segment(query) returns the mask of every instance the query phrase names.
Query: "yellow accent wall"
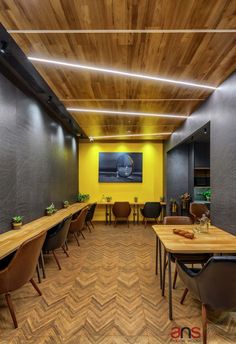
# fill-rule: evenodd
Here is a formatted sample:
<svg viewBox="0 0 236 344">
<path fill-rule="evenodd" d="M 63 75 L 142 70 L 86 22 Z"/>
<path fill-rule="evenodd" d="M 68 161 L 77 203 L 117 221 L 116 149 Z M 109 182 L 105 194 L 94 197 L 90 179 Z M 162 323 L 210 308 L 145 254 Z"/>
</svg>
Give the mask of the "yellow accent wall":
<svg viewBox="0 0 236 344">
<path fill-rule="evenodd" d="M 82 193 L 86 193 L 90 194 L 90 202 L 101 202 L 103 195 L 108 196 L 112 196 L 112 201 L 128 201 L 133 202 L 136 195 L 139 202 L 154 201 L 159 201 L 161 196 L 163 196 L 163 143 L 152 143 L 148 142 L 144 143 L 94 143 L 79 143 L 79 191 Z M 98 177 L 99 152 L 143 152 L 143 183 L 98 183 Z M 94 220 L 104 220 L 104 205 L 97 208 Z"/>
</svg>

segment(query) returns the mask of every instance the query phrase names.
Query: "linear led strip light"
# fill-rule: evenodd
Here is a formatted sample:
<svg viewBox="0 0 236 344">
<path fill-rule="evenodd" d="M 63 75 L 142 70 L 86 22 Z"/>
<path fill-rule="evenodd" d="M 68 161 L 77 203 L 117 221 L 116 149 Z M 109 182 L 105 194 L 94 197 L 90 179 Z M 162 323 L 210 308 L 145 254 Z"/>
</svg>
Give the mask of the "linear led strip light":
<svg viewBox="0 0 236 344">
<path fill-rule="evenodd" d="M 61 61 L 34 57 L 29 56 L 28 59 L 32 61 L 44 63 L 57 65 L 74 68 L 105 73 L 115 74 L 118 75 L 138 78 L 143 79 L 156 81 L 163 82 L 185 86 L 195 87 L 214 90 L 216 89 L 216 87 L 195 83 L 182 81 L 154 76 L 149 75 L 145 74 L 133 73 L 125 71 L 115 70 L 111 69 L 92 66 L 79 64 L 69 63 Z"/>
<path fill-rule="evenodd" d="M 148 136 L 146 137 L 153 136 L 161 136 L 170 135 L 173 133 L 171 132 L 165 132 L 161 133 L 155 133 L 147 134 L 125 134 L 115 135 L 97 136 L 89 136 L 89 140 L 92 141 L 96 140 L 97 139 L 102 139 L 119 138 L 137 137 L 141 137 Z"/>
<path fill-rule="evenodd" d="M 104 109 L 98 110 L 100 109 L 94 109 L 74 108 L 67 108 L 68 111 L 73 112 L 84 112 L 89 113 L 108 114 L 115 114 L 131 116 L 138 116 L 157 117 L 174 118 L 185 119 L 189 117 L 185 115 L 166 114 L 148 113 L 128 111 L 117 111 Z"/>
</svg>

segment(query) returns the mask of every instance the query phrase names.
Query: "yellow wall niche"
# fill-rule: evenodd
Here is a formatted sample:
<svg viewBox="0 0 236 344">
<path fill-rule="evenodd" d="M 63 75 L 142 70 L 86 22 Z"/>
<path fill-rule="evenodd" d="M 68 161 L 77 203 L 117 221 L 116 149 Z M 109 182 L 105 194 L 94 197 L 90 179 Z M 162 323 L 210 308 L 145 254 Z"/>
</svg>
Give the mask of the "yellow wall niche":
<svg viewBox="0 0 236 344">
<path fill-rule="evenodd" d="M 88 193 L 90 196 L 90 202 L 101 202 L 103 195 L 108 196 L 112 196 L 112 201 L 127 201 L 134 202 L 134 197 L 138 197 L 138 202 L 155 201 L 159 201 L 161 196 L 163 196 L 163 147 L 162 143 L 152 143 L 148 142 L 144 143 L 99 143 L 94 142 L 90 143 L 79 143 L 79 191 L 82 193 Z M 143 152 L 143 183 L 98 183 L 99 152 Z M 95 215 L 94 220 L 104 220 L 105 216 L 104 205 L 97 208 Z"/>
</svg>

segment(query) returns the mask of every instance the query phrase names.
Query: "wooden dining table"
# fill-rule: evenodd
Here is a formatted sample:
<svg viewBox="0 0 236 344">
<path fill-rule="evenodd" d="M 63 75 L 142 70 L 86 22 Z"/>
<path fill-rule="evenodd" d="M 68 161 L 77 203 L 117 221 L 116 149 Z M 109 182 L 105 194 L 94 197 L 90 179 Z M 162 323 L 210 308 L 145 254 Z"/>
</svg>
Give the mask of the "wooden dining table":
<svg viewBox="0 0 236 344">
<path fill-rule="evenodd" d="M 169 313 L 169 319 L 173 320 L 172 297 L 172 286 L 171 263 L 171 256 L 178 253 L 185 254 L 200 254 L 204 253 L 221 254 L 229 255 L 236 252 L 236 236 L 233 235 L 213 225 L 209 226 L 209 230 L 208 233 L 194 233 L 194 239 L 189 239 L 173 233 L 173 229 L 182 229 L 187 231 L 193 233 L 197 225 L 153 225 L 153 229 L 156 235 L 156 275 L 158 272 L 158 264 L 159 262 L 160 283 L 160 287 L 162 287 L 162 254 L 161 250 L 163 246 L 167 253 L 168 261 L 168 291 Z"/>
<path fill-rule="evenodd" d="M 54 214 L 50 216 L 44 216 L 30 222 L 24 225 L 19 229 L 10 230 L 4 233 L 0 234 L 0 259 L 1 259 L 18 249 L 23 242 L 36 236 L 41 233 L 45 232 L 62 222 L 64 218 L 72 214 L 75 214 L 87 206 L 88 206 L 88 203 L 75 203 L 66 208 L 59 210 Z"/>
</svg>

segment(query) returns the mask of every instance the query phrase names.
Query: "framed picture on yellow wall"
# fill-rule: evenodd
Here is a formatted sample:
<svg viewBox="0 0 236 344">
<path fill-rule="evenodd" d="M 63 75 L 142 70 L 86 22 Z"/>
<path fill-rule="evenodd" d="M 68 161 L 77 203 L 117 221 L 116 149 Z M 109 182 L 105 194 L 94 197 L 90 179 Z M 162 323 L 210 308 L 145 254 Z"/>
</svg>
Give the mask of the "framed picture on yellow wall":
<svg viewBox="0 0 236 344">
<path fill-rule="evenodd" d="M 142 162 L 143 158 L 142 153 L 134 152 L 109 152 L 105 153 L 99 152 L 99 182 L 104 183 L 142 183 Z"/>
</svg>

